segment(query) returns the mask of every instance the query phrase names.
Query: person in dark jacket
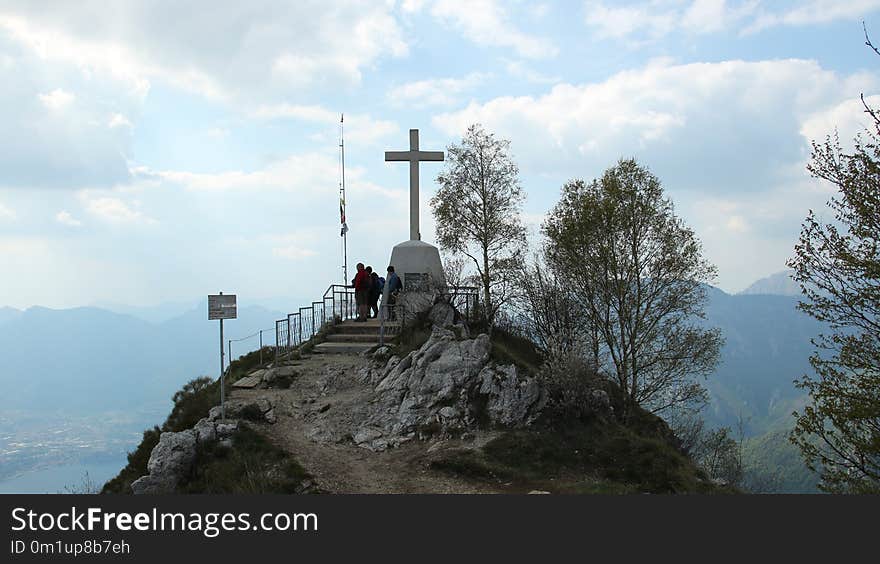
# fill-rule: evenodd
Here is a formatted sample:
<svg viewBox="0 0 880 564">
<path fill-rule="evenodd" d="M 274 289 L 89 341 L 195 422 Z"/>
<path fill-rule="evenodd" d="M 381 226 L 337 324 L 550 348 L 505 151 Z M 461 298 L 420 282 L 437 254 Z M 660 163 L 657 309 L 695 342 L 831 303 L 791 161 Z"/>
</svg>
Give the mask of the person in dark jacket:
<svg viewBox="0 0 880 564">
<path fill-rule="evenodd" d="M 367 321 L 370 283 L 370 278 L 364 267 L 363 263 L 357 263 L 357 273 L 352 281 L 355 291 L 355 300 L 357 308 L 357 317 L 354 321 L 363 322 Z"/>
<path fill-rule="evenodd" d="M 378 316 L 378 301 L 381 294 L 381 285 L 379 276 L 376 272 L 372 272 L 371 276 L 370 299 L 369 304 L 371 312 L 370 317 L 375 318 Z"/>
</svg>

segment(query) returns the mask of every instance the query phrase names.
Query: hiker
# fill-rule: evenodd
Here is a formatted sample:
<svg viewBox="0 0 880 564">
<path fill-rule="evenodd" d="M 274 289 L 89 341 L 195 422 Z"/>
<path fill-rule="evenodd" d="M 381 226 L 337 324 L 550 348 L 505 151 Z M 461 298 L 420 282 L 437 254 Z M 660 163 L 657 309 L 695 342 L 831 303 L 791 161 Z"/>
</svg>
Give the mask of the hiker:
<svg viewBox="0 0 880 564">
<path fill-rule="evenodd" d="M 396 304 L 399 293 L 403 288 L 403 285 L 393 266 L 388 266 L 387 271 L 387 278 L 384 286 L 383 299 L 383 307 L 388 306 L 386 318 L 392 321 L 395 317 L 393 307 Z"/>
<path fill-rule="evenodd" d="M 374 318 L 378 317 L 378 302 L 382 289 L 382 283 L 380 278 L 376 272 L 370 272 L 371 279 L 369 304 L 371 313 L 370 317 Z"/>
<path fill-rule="evenodd" d="M 362 263 L 357 263 L 357 273 L 352 281 L 355 291 L 355 299 L 357 310 L 357 315 L 356 322 L 366 322 L 368 312 L 369 286 L 370 277 Z"/>
</svg>

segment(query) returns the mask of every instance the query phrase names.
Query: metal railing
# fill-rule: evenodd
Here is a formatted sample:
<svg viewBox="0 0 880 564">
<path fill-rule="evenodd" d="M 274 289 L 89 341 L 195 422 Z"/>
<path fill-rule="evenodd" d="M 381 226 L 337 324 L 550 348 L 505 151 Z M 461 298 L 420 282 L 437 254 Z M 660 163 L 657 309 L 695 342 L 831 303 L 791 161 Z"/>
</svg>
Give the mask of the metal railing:
<svg viewBox="0 0 880 564">
<path fill-rule="evenodd" d="M 447 300 L 462 316 L 468 322 L 472 322 L 479 318 L 481 314 L 479 306 L 479 288 L 472 286 L 449 286 L 443 294 Z"/>
<path fill-rule="evenodd" d="M 308 306 L 300 308 L 295 312 L 288 314 L 285 319 L 277 320 L 275 325 L 276 341 L 276 350 L 282 354 L 286 354 L 310 340 L 316 335 L 327 325 L 351 319 L 357 315 L 356 311 L 354 289 L 344 285 L 333 284 L 325 292 L 321 301 L 314 301 Z"/>
<path fill-rule="evenodd" d="M 288 314 L 285 319 L 277 320 L 275 324 L 276 341 L 275 345 L 276 355 L 280 356 L 285 355 L 313 338 L 326 326 L 354 319 L 358 316 L 354 287 L 333 283 L 324 293 L 321 301 L 312 302 L 310 306 L 299 308 L 296 312 Z M 445 289 L 441 295 L 469 322 L 474 320 L 479 314 L 479 293 L 477 287 L 463 286 L 452 286 Z M 401 333 L 405 325 L 407 313 L 401 303 L 385 304 L 384 299 L 380 309 L 380 342 L 384 344 L 384 338 Z"/>
</svg>

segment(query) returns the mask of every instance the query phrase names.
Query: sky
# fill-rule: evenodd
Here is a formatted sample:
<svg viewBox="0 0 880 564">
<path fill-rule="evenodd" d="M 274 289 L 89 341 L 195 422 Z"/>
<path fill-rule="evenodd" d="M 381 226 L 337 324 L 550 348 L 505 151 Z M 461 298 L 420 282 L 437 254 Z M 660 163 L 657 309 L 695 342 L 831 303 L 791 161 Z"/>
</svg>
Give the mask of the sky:
<svg viewBox="0 0 880 564">
<path fill-rule="evenodd" d="M 810 143 L 836 131 L 846 143 L 868 124 L 858 95 L 880 103 L 880 59 L 863 44 L 862 20 L 880 36 L 880 0 L 735 1 L 683 0 L 549 2 L 478 0 L 401 1 L 96 1 L 0 0 L 0 305 L 66 307 L 107 303 L 147 305 L 223 292 L 239 294 L 239 305 L 262 299 L 313 300 L 343 278 L 338 206 L 340 115 L 344 112 L 349 264 L 361 261 L 385 269 L 393 245 L 408 238 L 408 166 L 384 161 L 384 150 L 407 150 L 409 128 L 419 128 L 422 150 L 446 150 L 474 122 L 508 141 L 527 197 L 523 212 L 535 250 L 540 244 L 540 224 L 567 180 L 596 178 L 622 158 L 634 157 L 658 176 L 678 213 L 703 242 L 706 257 L 718 267 L 717 287 L 735 293 L 760 278 L 784 269 L 808 209 L 822 211 L 833 187 L 809 177 Z M 422 239 L 433 243 L 434 224 L 428 203 L 443 163 L 421 164 Z"/>
</svg>

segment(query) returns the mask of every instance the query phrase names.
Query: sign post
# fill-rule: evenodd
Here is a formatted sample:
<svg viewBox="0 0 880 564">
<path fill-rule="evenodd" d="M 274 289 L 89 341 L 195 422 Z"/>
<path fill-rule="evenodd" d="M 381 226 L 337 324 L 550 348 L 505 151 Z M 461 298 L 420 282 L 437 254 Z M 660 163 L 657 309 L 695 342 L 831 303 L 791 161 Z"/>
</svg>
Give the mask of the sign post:
<svg viewBox="0 0 880 564">
<path fill-rule="evenodd" d="M 235 319 L 237 315 L 236 295 L 225 295 L 221 292 L 217 295 L 208 295 L 208 320 L 220 320 L 220 378 L 221 388 L 220 392 L 221 406 L 221 419 L 225 420 L 224 358 L 223 335 L 223 319 Z"/>
</svg>

